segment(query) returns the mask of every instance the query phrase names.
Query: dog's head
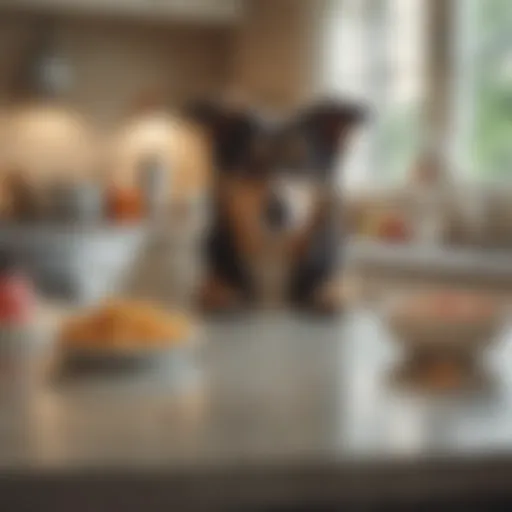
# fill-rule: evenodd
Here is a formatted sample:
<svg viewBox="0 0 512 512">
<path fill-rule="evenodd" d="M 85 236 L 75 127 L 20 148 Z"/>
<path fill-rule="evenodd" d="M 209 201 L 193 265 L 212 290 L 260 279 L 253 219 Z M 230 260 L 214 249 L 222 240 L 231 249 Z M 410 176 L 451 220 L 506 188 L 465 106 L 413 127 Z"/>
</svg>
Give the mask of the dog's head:
<svg viewBox="0 0 512 512">
<path fill-rule="evenodd" d="M 267 122 L 249 109 L 237 109 L 210 103 L 196 104 L 188 113 L 207 130 L 211 143 L 215 171 L 221 190 L 229 189 L 231 193 L 225 203 L 238 205 L 231 212 L 232 216 L 252 217 L 251 228 L 276 233 L 295 231 L 307 221 L 321 192 L 332 184 L 334 175 L 338 172 L 338 163 L 353 133 L 366 117 L 365 108 L 352 103 L 328 100 L 320 102 L 305 109 L 283 122 Z"/>
</svg>

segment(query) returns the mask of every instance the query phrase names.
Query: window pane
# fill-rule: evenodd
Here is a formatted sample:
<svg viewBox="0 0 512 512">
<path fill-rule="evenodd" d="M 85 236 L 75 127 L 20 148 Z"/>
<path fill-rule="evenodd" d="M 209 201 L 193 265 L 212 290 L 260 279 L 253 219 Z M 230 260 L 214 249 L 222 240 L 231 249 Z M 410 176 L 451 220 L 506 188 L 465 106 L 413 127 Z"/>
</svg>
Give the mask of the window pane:
<svg viewBox="0 0 512 512">
<path fill-rule="evenodd" d="M 324 88 L 342 95 L 361 99 L 369 104 L 374 114 L 369 127 L 363 138 L 353 147 L 344 164 L 344 180 L 346 185 L 395 181 L 404 177 L 412 159 L 418 150 L 421 125 L 421 112 L 424 94 L 424 47 L 425 43 L 424 12 L 425 0 L 329 0 L 325 18 L 323 81 Z"/>
<path fill-rule="evenodd" d="M 425 53 L 424 0 L 387 0 L 384 20 L 386 35 L 385 53 L 381 56 L 387 69 L 382 86 L 386 92 L 383 96 L 380 111 L 379 150 L 380 156 L 379 160 L 385 164 L 385 180 L 392 181 L 403 178 L 410 166 L 411 161 L 419 150 L 421 131 L 421 118 L 425 88 L 424 71 L 424 57 Z"/>
<path fill-rule="evenodd" d="M 466 108 L 474 110 L 474 124 L 467 150 L 472 151 L 473 155 L 470 173 L 480 179 L 500 179 L 506 176 L 512 176 L 512 0 L 476 0 L 474 7 L 474 14 L 471 18 L 472 30 L 468 36 L 474 38 L 476 50 L 472 64 L 473 68 L 473 98 Z"/>
</svg>

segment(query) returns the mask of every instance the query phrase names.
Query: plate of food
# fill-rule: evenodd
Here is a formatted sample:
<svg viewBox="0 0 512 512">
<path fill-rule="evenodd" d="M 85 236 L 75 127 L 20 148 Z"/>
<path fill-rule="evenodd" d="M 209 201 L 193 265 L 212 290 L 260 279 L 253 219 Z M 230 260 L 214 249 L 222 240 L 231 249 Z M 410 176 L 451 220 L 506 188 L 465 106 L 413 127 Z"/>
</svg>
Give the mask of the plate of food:
<svg viewBox="0 0 512 512">
<path fill-rule="evenodd" d="M 131 363 L 156 359 L 161 359 L 167 355 L 187 352 L 197 337 L 197 329 L 190 318 L 183 312 L 166 310 L 152 303 L 132 300 L 113 300 L 97 308 L 78 315 L 71 316 L 64 323 L 59 336 L 59 348 L 64 359 L 68 361 L 95 363 Z"/>
</svg>

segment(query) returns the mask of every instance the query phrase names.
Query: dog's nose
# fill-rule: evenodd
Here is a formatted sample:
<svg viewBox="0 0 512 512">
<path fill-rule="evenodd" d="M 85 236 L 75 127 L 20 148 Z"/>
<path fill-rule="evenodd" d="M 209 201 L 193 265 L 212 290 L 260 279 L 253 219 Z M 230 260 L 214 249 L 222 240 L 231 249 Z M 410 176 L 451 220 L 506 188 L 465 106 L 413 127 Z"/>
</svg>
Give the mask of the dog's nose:
<svg viewBox="0 0 512 512">
<path fill-rule="evenodd" d="M 272 193 L 267 200 L 264 213 L 264 219 L 267 226 L 272 229 L 277 230 L 284 229 L 287 224 L 289 215 L 285 201 L 276 194 Z"/>
</svg>

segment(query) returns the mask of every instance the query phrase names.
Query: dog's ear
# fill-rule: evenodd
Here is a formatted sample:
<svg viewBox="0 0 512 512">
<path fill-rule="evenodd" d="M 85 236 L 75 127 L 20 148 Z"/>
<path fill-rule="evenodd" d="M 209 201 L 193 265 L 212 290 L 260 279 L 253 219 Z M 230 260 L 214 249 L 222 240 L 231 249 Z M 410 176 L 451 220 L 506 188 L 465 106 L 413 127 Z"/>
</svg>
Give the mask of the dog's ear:
<svg viewBox="0 0 512 512">
<path fill-rule="evenodd" d="M 343 151 L 351 133 L 368 118 L 368 113 L 366 108 L 360 105 L 346 101 L 324 100 L 311 106 L 300 113 L 296 125 L 305 138 L 309 146 L 313 148 L 315 166 L 326 172 L 333 168 L 338 153 Z"/>
<path fill-rule="evenodd" d="M 221 116 L 221 110 L 219 106 L 213 102 L 205 101 L 196 101 L 189 104 L 184 108 L 182 113 L 184 118 L 187 120 L 197 124 L 210 131 Z"/>
<path fill-rule="evenodd" d="M 208 102 L 196 102 L 188 107 L 185 112 L 185 117 L 203 127 L 211 140 L 215 167 L 219 170 L 230 170 L 242 168 L 247 165 L 247 161 L 257 133 L 257 124 L 255 118 L 250 111 L 243 109 L 238 109 L 225 105 Z"/>
<path fill-rule="evenodd" d="M 366 108 L 361 105 L 344 101 L 328 100 L 324 100 L 306 109 L 300 116 L 302 123 L 306 129 L 320 140 L 326 142 L 339 142 L 345 135 L 349 135 L 352 130 L 364 122 L 368 117 L 368 112 Z"/>
</svg>

